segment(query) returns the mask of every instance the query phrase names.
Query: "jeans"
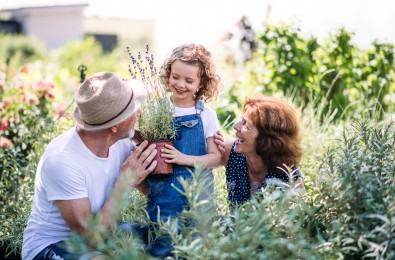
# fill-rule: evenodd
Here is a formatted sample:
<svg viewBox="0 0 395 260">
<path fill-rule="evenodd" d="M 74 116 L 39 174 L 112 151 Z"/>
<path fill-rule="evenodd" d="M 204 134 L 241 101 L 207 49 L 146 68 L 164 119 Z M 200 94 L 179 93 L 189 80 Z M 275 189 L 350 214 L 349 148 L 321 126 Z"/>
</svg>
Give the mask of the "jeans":
<svg viewBox="0 0 395 260">
<path fill-rule="evenodd" d="M 188 208 L 187 198 L 180 192 L 184 190 L 179 180 L 179 178 L 192 180 L 194 167 L 190 167 L 181 165 L 173 165 L 173 175 L 160 178 L 147 178 L 148 186 L 148 190 L 147 211 L 151 221 L 157 223 L 159 220 L 166 221 L 170 218 L 176 218 L 184 209 Z M 198 112 L 203 108 L 197 104 L 196 108 L 197 114 L 175 117 L 174 120 L 176 127 L 176 138 L 173 143 L 176 149 L 185 154 L 198 156 L 206 154 L 206 148 L 203 124 Z M 150 248 L 150 252 L 154 256 L 162 257 L 171 256 L 171 251 L 173 250 L 171 238 L 167 235 L 162 235 L 155 238 L 153 243 Z"/>
<path fill-rule="evenodd" d="M 37 255 L 32 259 L 35 260 L 57 260 L 61 259 L 68 260 L 87 260 L 92 258 L 96 256 L 102 255 L 102 253 L 98 251 L 94 251 L 82 253 L 78 253 L 70 251 L 66 246 L 66 245 L 65 241 L 61 241 L 50 245 L 45 248 Z"/>
</svg>

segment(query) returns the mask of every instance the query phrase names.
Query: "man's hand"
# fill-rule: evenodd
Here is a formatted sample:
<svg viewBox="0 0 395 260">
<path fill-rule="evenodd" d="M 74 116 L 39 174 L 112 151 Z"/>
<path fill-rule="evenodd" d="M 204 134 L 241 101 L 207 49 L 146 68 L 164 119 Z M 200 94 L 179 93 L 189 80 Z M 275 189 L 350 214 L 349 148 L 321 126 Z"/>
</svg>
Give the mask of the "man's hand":
<svg viewBox="0 0 395 260">
<path fill-rule="evenodd" d="M 104 205 L 101 211 L 101 221 L 103 225 L 110 226 L 111 221 L 117 219 L 123 208 L 122 205 L 126 199 L 132 188 L 137 188 L 140 192 L 145 183 L 144 181 L 148 174 L 152 172 L 157 165 L 157 161 L 153 160 L 157 152 L 155 143 L 148 146 L 148 141 L 143 141 L 131 154 L 126 160 L 123 165 L 118 179 L 115 184 L 111 194 Z"/>
<path fill-rule="evenodd" d="M 143 183 L 148 174 L 152 172 L 155 168 L 157 164 L 157 160 L 153 160 L 157 152 L 156 148 L 155 150 L 156 145 L 152 144 L 148 147 L 148 141 L 143 141 L 131 154 L 126 160 L 123 165 L 121 171 L 120 178 L 122 178 L 122 181 L 126 181 L 133 188 L 138 186 Z"/>
</svg>

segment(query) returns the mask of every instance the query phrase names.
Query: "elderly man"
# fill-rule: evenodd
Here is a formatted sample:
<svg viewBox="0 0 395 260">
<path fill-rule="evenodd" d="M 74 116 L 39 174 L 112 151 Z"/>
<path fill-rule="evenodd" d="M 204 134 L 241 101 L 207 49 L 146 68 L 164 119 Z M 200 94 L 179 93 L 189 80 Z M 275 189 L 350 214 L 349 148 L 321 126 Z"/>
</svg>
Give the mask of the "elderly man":
<svg viewBox="0 0 395 260">
<path fill-rule="evenodd" d="M 142 82 L 135 80 L 123 80 L 109 71 L 95 74 L 84 81 L 79 88 L 75 98 L 77 106 L 74 112 L 74 118 L 75 126 L 51 141 L 42 156 L 37 168 L 35 183 L 35 190 L 32 210 L 24 233 L 22 255 L 24 260 L 37 259 L 72 259 L 82 257 L 67 251 L 64 246 L 65 241 L 70 238 L 73 231 L 83 235 L 89 232 L 83 223 L 99 213 L 102 225 L 108 226 L 117 217 L 114 213 L 115 205 L 121 202 L 122 194 L 136 188 L 144 193 L 143 180 L 157 166 L 154 158 L 156 151 L 154 145 L 149 146 L 145 140 L 137 149 L 131 141 L 136 121 L 140 114 L 140 106 L 144 102 L 146 94 Z"/>
</svg>

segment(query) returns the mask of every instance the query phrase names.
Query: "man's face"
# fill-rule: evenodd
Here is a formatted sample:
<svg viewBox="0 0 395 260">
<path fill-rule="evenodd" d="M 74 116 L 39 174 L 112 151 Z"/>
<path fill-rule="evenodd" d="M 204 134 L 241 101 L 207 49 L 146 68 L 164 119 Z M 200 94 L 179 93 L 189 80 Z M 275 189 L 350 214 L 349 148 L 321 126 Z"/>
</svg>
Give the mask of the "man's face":
<svg viewBox="0 0 395 260">
<path fill-rule="evenodd" d="M 135 132 L 134 128 L 138 118 L 139 117 L 141 113 L 141 109 L 139 108 L 132 116 L 120 124 L 119 130 L 121 135 L 122 135 L 122 138 L 131 138 L 133 137 Z"/>
</svg>

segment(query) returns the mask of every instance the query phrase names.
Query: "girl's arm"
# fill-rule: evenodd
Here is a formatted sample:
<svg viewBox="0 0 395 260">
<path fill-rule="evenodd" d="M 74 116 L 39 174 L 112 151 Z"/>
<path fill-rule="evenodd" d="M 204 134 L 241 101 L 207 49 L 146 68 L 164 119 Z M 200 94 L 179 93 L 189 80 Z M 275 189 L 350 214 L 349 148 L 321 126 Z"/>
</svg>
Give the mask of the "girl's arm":
<svg viewBox="0 0 395 260">
<path fill-rule="evenodd" d="M 165 145 L 165 148 L 161 149 L 161 156 L 168 159 L 164 162 L 170 163 L 174 163 L 179 165 L 194 166 L 198 164 L 203 164 L 205 168 L 210 168 L 217 167 L 221 165 L 221 153 L 217 146 L 214 142 L 214 137 L 210 137 L 206 139 L 207 145 L 207 154 L 198 156 L 187 155 L 179 151 L 174 147 L 169 145 Z"/>
</svg>

